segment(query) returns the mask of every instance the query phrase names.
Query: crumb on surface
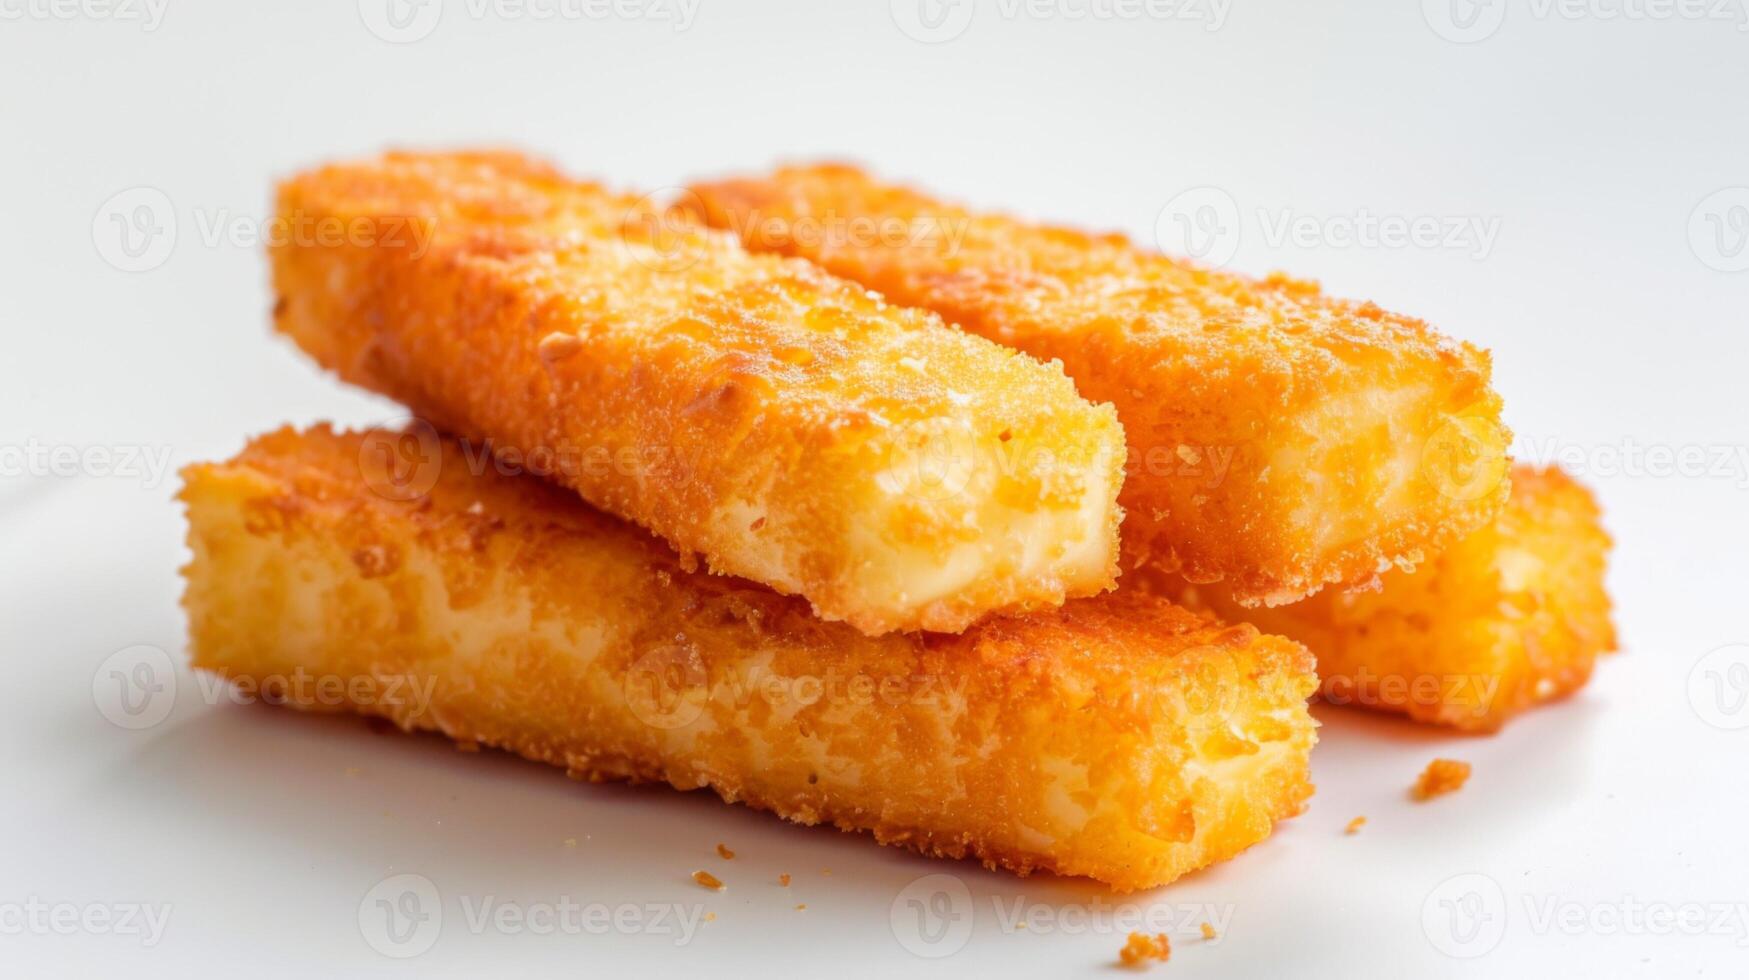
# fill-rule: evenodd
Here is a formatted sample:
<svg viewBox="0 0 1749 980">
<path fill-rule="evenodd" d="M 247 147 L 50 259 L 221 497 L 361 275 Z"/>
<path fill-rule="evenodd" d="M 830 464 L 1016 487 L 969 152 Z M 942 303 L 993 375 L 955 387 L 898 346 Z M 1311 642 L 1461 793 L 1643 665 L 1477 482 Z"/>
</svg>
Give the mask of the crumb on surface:
<svg viewBox="0 0 1749 980">
<path fill-rule="evenodd" d="M 1412 791 L 1413 798 L 1422 801 L 1458 790 L 1465 784 L 1470 776 L 1472 768 L 1469 763 L 1450 759 L 1437 758 L 1430 762 L 1418 779 Z"/>
<path fill-rule="evenodd" d="M 798 903 L 794 908 L 799 911 L 808 909 L 806 903 Z"/>
<path fill-rule="evenodd" d="M 779 884 L 783 887 L 789 887 L 792 879 L 790 873 L 781 873 L 778 877 Z"/>
<path fill-rule="evenodd" d="M 1367 822 L 1367 817 L 1363 815 L 1352 818 L 1345 827 L 1345 834 L 1352 835 L 1357 833 Z"/>
<path fill-rule="evenodd" d="M 576 838 L 573 837 L 569 838 L 565 838 L 563 843 L 566 848 L 575 848 L 578 842 Z"/>
<path fill-rule="evenodd" d="M 1169 960 L 1171 953 L 1170 941 L 1166 934 L 1161 933 L 1151 936 L 1138 932 L 1131 932 L 1125 945 L 1120 951 L 1120 961 L 1126 966 L 1141 966 L 1147 959 Z"/>
<path fill-rule="evenodd" d="M 735 852 L 722 843 L 716 844 L 716 850 L 719 856 L 726 860 L 732 860 L 735 856 Z"/>
<path fill-rule="evenodd" d="M 1213 940 L 1217 938 L 1218 934 L 1212 924 L 1205 921 L 1200 926 L 1201 935 L 1204 940 Z"/>
<path fill-rule="evenodd" d="M 716 917 L 716 913 L 707 911 L 703 917 L 703 921 L 710 922 L 715 921 Z"/>
<path fill-rule="evenodd" d="M 714 890 L 721 890 L 725 887 L 722 881 L 707 871 L 699 870 L 692 873 L 693 879 L 701 886 Z"/>
</svg>

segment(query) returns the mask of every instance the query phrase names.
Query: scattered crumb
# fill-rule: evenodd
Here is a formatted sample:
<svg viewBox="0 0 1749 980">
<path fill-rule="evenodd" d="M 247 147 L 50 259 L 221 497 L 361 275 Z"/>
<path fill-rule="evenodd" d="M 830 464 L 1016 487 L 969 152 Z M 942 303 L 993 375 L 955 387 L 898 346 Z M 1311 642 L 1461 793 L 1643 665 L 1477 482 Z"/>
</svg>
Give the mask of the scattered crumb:
<svg viewBox="0 0 1749 980">
<path fill-rule="evenodd" d="M 791 882 L 791 875 L 788 873 L 783 873 L 779 875 L 778 880 L 781 887 L 789 887 Z"/>
<path fill-rule="evenodd" d="M 795 910 L 806 910 L 808 906 L 804 903 L 800 903 L 795 906 Z"/>
<path fill-rule="evenodd" d="M 1471 765 L 1466 762 L 1440 758 L 1435 758 L 1422 773 L 1412 791 L 1415 800 L 1422 801 L 1458 790 L 1466 783 L 1471 773 Z"/>
<path fill-rule="evenodd" d="M 735 852 L 722 843 L 716 844 L 716 850 L 720 857 L 726 860 L 732 860 L 735 856 Z"/>
<path fill-rule="evenodd" d="M 1166 934 L 1162 933 L 1151 936 L 1138 932 L 1132 932 L 1120 953 L 1120 960 L 1124 965 L 1133 967 L 1143 965 L 1147 959 L 1169 960 L 1171 953 L 1170 941 Z"/>
<path fill-rule="evenodd" d="M 715 921 L 716 917 L 716 913 L 707 911 L 703 916 L 703 920 L 707 922 Z"/>
<path fill-rule="evenodd" d="M 833 873 L 831 871 L 828 867 L 827 869 L 822 869 L 821 874 L 824 876 L 829 876 Z"/>
<path fill-rule="evenodd" d="M 693 872 L 692 876 L 695 881 L 702 886 L 714 890 L 722 890 L 724 886 L 722 881 L 707 871 L 700 870 Z"/>
<path fill-rule="evenodd" d="M 1363 816 L 1356 816 L 1348 822 L 1345 828 L 1345 833 L 1349 835 L 1356 834 L 1367 822 L 1367 817 Z"/>
<path fill-rule="evenodd" d="M 577 839 L 573 837 L 564 839 L 564 846 L 568 848 L 575 848 L 577 845 Z"/>
<path fill-rule="evenodd" d="M 1212 924 L 1205 921 L 1200 926 L 1201 933 L 1203 940 L 1213 940 L 1217 938 L 1218 934 Z"/>
<path fill-rule="evenodd" d="M 358 767 L 349 767 L 344 770 L 344 774 L 349 777 L 355 777 L 359 775 L 361 771 Z"/>
</svg>

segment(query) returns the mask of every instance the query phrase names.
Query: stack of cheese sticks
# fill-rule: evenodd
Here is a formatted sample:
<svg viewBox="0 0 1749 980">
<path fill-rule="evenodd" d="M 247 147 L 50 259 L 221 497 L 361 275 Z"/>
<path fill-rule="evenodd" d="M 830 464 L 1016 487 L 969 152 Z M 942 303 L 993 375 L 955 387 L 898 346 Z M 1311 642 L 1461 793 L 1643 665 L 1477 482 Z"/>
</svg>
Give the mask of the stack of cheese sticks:
<svg viewBox="0 0 1749 980">
<path fill-rule="evenodd" d="M 1475 730 L 1579 686 L 1612 638 L 1601 578 L 1607 544 L 1589 494 L 1559 474 L 1510 468 L 1486 355 L 1374 306 L 1329 300 L 1305 282 L 1224 275 L 1107 238 L 965 211 L 836 165 L 699 185 L 675 202 L 615 194 L 513 153 L 398 154 L 310 171 L 281 186 L 278 217 L 290 227 L 344 229 L 336 235 L 288 236 L 272 248 L 276 327 L 339 377 L 403 402 L 415 416 L 405 426 L 357 433 L 286 429 L 255 439 L 237 458 L 185 471 L 191 550 L 185 599 L 196 666 L 255 685 L 296 672 L 341 678 L 365 695 L 402 680 L 433 692 L 416 705 L 360 695 L 342 706 L 469 743 L 498 746 L 593 779 L 659 780 L 934 854 L 1095 878 L 1123 890 L 1152 887 L 1245 850 L 1306 805 L 1319 671 L 1327 697 Z M 959 237 L 834 235 L 832 222 L 958 223 Z M 314 711 L 342 707 L 288 690 L 282 700 Z"/>
</svg>

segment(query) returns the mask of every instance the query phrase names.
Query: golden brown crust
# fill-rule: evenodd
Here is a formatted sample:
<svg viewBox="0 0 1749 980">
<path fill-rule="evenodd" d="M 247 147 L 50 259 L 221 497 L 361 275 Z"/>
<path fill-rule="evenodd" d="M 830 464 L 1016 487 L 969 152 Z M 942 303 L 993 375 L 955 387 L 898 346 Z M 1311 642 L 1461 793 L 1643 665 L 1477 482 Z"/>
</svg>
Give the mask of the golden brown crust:
<svg viewBox="0 0 1749 980">
<path fill-rule="evenodd" d="M 764 178 L 697 184 L 685 205 L 754 249 L 805 257 L 901 302 L 932 309 L 963 328 L 1044 358 L 1059 358 L 1087 395 L 1115 403 L 1128 433 L 1130 466 L 1124 492 L 1126 568 L 1146 563 L 1197 582 L 1221 582 L 1245 605 L 1288 603 L 1328 584 L 1363 585 L 1383 569 L 1408 566 L 1487 521 L 1505 499 L 1504 461 L 1508 440 L 1485 352 L 1445 339 L 1418 320 L 1322 295 L 1316 285 L 1277 275 L 1261 280 L 1215 271 L 1134 246 L 1119 235 L 1098 236 L 965 210 L 841 165 L 783 168 Z"/>
<path fill-rule="evenodd" d="M 192 560 L 186 596 L 195 666 L 259 684 L 298 671 L 359 682 L 367 694 L 394 684 L 431 693 L 423 705 L 350 695 L 345 703 L 291 700 L 298 707 L 385 715 L 406 729 L 436 729 L 462 742 L 496 745 L 592 779 L 641 779 L 699 788 L 808 824 L 825 822 L 936 856 L 976 858 L 993 867 L 1092 876 L 1123 890 L 1150 887 L 1235 854 L 1267 836 L 1276 820 L 1297 813 L 1310 793 L 1306 761 L 1315 734 L 1304 702 L 1315 686 L 1309 654 L 1297 644 L 1212 620 L 1138 593 L 1071 601 L 1057 610 L 987 620 L 962 635 L 892 634 L 874 638 L 812 616 L 806 603 L 738 579 L 687 571 L 663 544 L 536 479 L 469 473 L 454 442 L 426 495 L 402 502 L 372 491 L 370 438 L 320 429 L 269 433 L 230 461 L 186 470 Z"/>
<path fill-rule="evenodd" d="M 1164 576 L 1139 575 L 1140 587 L 1301 640 L 1318 656 L 1323 694 L 1328 701 L 1405 713 L 1416 720 L 1476 731 L 1493 731 L 1520 711 L 1567 695 L 1587 683 L 1598 656 L 1616 648 L 1605 574 L 1610 542 L 1592 494 L 1561 471 L 1521 465 L 1512 468 L 1510 501 L 1493 522 L 1411 572 L 1386 574 L 1378 591 L 1326 592 L 1299 603 L 1273 609 L 1242 609 L 1213 586 L 1190 587 Z"/>
<path fill-rule="evenodd" d="M 809 597 L 818 613 L 874 634 L 896 629 L 958 630 L 994 610 L 1043 608 L 1111 587 L 1115 573 L 1124 441 L 1113 410 L 1084 402 L 1059 368 L 948 328 L 933 314 L 893 306 L 804 262 L 749 255 L 729 239 L 513 154 L 399 154 L 311 171 L 281 185 L 277 209 L 290 234 L 272 248 L 277 327 L 342 378 L 396 398 L 443 430 L 491 442 L 500 453 L 577 491 L 597 506 L 642 525 L 715 569 Z"/>
</svg>

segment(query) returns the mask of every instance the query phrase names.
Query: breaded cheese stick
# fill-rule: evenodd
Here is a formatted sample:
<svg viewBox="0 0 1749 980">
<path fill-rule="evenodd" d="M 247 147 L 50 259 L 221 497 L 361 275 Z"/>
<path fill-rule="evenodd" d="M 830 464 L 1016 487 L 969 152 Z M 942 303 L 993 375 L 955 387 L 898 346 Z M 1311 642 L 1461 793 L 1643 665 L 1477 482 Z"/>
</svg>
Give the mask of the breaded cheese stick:
<svg viewBox="0 0 1749 980">
<path fill-rule="evenodd" d="M 966 210 L 837 164 L 782 168 L 766 177 L 697 184 L 684 204 L 715 226 L 735 231 L 752 250 L 803 256 L 903 303 L 931 309 L 963 328 L 1044 358 L 1059 358 L 1087 396 L 1115 404 L 1128 434 L 1130 463 L 1123 494 L 1125 566 L 1152 564 L 1199 582 L 1222 582 L 1245 605 L 1288 603 L 1328 585 L 1356 586 L 1391 568 L 1410 566 L 1488 520 L 1505 499 L 1506 433 L 1486 353 L 1445 339 L 1417 320 L 1321 295 L 1316 285 L 1276 276 L 1261 280 L 1215 271 L 1132 245 L 1121 236 L 1097 236 Z"/>
<path fill-rule="evenodd" d="M 1083 401 L 1060 369 L 947 327 L 934 314 L 900 308 L 800 261 L 750 255 L 723 234 L 668 220 L 645 202 L 568 180 L 545 165 L 511 154 L 393 154 L 365 162 L 325 167 L 285 182 L 277 202 L 284 234 L 271 249 L 278 328 L 340 377 L 397 399 L 443 430 L 489 442 L 500 458 L 565 484 L 597 506 L 634 521 L 710 567 L 809 598 L 818 614 L 872 633 L 916 629 L 957 631 L 989 612 L 1048 607 L 1111 587 L 1115 573 L 1124 443 L 1114 410 Z"/>
<path fill-rule="evenodd" d="M 1588 491 L 1558 469 L 1541 470 L 1522 464 L 1512 468 L 1510 500 L 1495 520 L 1411 573 L 1388 573 L 1377 592 L 1326 592 L 1299 603 L 1272 609 L 1244 610 L 1214 586 L 1171 584 L 1153 590 L 1305 643 L 1318 659 L 1325 700 L 1406 714 L 1419 721 L 1478 731 L 1494 731 L 1517 713 L 1575 691 L 1588 681 L 1598 654 L 1615 650 L 1616 641 L 1604 579 L 1610 539 L 1600 524 L 1598 507 Z"/>
<path fill-rule="evenodd" d="M 829 823 L 936 856 L 978 858 L 991 867 L 1091 876 L 1122 890 L 1150 887 L 1231 856 L 1268 836 L 1275 821 L 1298 813 L 1310 793 L 1307 763 L 1315 732 L 1304 702 L 1316 687 L 1309 654 L 1297 644 L 1127 592 L 1073 601 L 1055 610 L 988 619 L 961 635 L 918 633 L 873 637 L 812 617 L 805 602 L 739 579 L 687 571 L 662 543 L 536 478 L 471 473 L 448 440 L 428 494 L 394 501 L 371 490 L 369 438 L 318 429 L 267 434 L 230 461 L 185 470 L 191 560 L 185 599 L 195 665 L 313 710 L 358 711 L 568 768 L 577 777 L 662 781 L 681 789 L 703 788 L 804 824 Z"/>
</svg>

